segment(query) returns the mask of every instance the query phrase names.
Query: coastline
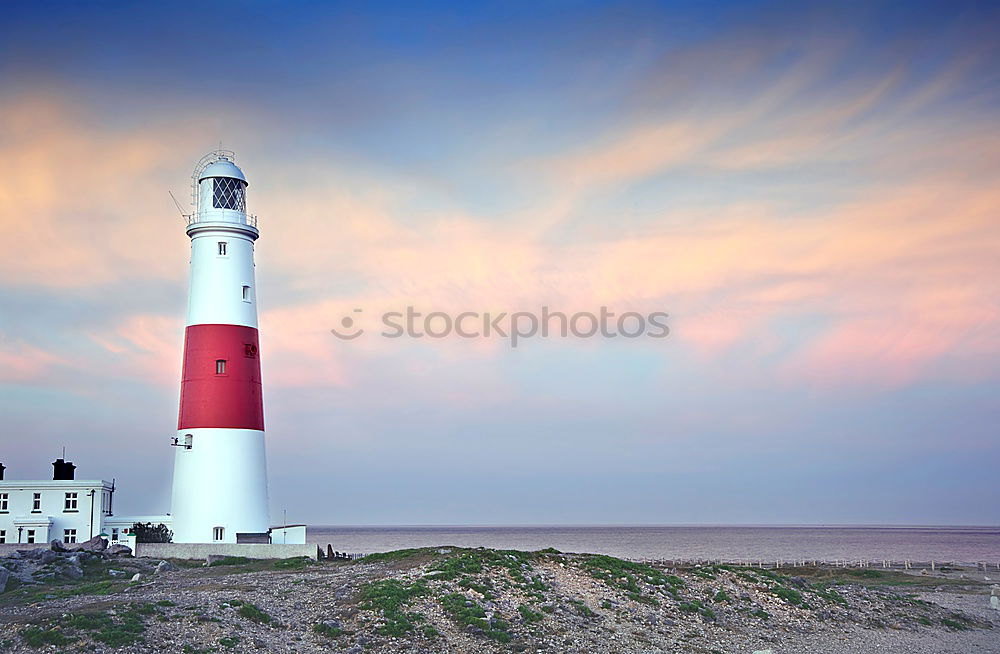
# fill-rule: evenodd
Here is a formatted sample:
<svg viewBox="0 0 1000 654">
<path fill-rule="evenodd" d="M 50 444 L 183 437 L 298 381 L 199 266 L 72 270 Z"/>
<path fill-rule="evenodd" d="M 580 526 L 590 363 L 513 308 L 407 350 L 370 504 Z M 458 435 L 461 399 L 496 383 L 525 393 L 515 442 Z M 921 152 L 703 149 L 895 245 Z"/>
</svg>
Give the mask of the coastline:
<svg viewBox="0 0 1000 654">
<path fill-rule="evenodd" d="M 768 570 L 721 565 L 675 566 L 669 562 L 643 563 L 596 555 L 441 547 L 376 554 L 359 561 L 227 560 L 205 568 L 204 563 L 90 556 L 82 579 L 70 581 L 58 576 L 62 561 L 48 562 L 50 577 L 46 583 L 26 584 L 0 595 L 0 619 L 4 624 L 4 651 L 33 652 L 25 634 L 49 634 L 67 641 L 49 651 L 182 652 L 210 651 L 369 652 L 612 652 L 795 653 L 945 653 L 998 651 L 1000 616 L 989 607 L 990 584 L 971 569 L 956 569 L 923 574 L 911 571 L 846 570 L 821 566 Z"/>
</svg>

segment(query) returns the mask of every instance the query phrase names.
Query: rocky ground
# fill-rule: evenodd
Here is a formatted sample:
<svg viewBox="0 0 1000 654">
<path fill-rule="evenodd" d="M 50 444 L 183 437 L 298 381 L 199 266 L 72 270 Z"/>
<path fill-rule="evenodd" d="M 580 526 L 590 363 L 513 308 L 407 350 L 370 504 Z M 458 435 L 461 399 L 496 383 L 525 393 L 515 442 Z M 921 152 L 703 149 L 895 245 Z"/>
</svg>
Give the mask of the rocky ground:
<svg viewBox="0 0 1000 654">
<path fill-rule="evenodd" d="M 72 652 L 362 652 L 589 652 L 602 653 L 679 652 L 743 654 L 769 650 L 776 654 L 1000 652 L 1000 615 L 990 608 L 990 585 L 970 574 L 946 571 L 931 577 L 870 569 L 848 570 L 812 567 L 774 571 L 728 566 L 674 568 L 595 555 L 446 548 L 379 553 L 358 561 L 252 561 L 222 558 L 206 568 L 204 562 L 156 561 L 98 552 L 27 552 L 0 559 L 0 650 L 15 652 L 59 651 Z"/>
</svg>

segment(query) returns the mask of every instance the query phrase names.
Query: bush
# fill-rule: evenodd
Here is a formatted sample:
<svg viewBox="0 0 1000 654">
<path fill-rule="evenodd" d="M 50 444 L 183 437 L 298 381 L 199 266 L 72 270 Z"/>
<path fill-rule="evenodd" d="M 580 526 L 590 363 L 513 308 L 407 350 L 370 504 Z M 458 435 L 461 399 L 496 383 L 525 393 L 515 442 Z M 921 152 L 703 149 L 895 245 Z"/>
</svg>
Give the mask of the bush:
<svg viewBox="0 0 1000 654">
<path fill-rule="evenodd" d="M 264 624 L 270 623 L 273 620 L 271 616 L 256 606 L 249 603 L 243 603 L 239 610 L 240 615 L 252 621 Z"/>
<path fill-rule="evenodd" d="M 135 535 L 137 543 L 168 543 L 172 542 L 173 533 L 162 523 L 154 526 L 152 523 L 137 523 L 132 524 L 131 533 Z"/>
</svg>

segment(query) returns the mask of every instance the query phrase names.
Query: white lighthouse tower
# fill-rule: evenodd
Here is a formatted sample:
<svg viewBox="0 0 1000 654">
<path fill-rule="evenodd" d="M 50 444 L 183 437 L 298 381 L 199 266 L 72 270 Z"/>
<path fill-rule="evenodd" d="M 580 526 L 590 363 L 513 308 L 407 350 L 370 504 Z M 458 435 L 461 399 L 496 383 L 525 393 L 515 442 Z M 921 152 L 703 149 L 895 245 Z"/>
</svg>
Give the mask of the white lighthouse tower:
<svg viewBox="0 0 1000 654">
<path fill-rule="evenodd" d="M 259 235 L 255 217 L 246 213 L 246 177 L 233 160 L 233 152 L 218 150 L 201 159 L 193 175 L 195 212 L 187 217 L 187 234 L 191 240 L 191 270 L 180 401 L 172 496 L 172 525 L 175 542 L 200 543 L 268 542 L 269 521 L 260 360 L 254 276 L 254 244 Z"/>
</svg>

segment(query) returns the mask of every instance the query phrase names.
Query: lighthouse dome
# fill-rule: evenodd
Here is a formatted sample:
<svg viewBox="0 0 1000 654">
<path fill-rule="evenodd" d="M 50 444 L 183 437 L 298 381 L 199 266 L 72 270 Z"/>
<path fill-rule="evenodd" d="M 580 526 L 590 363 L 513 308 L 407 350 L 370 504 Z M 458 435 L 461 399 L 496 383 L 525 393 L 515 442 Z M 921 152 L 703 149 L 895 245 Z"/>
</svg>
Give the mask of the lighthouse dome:
<svg viewBox="0 0 1000 654">
<path fill-rule="evenodd" d="M 221 156 L 218 160 L 204 167 L 201 171 L 198 177 L 199 182 L 207 178 L 234 178 L 240 180 L 246 184 L 248 183 L 242 170 L 229 159 Z"/>
</svg>

